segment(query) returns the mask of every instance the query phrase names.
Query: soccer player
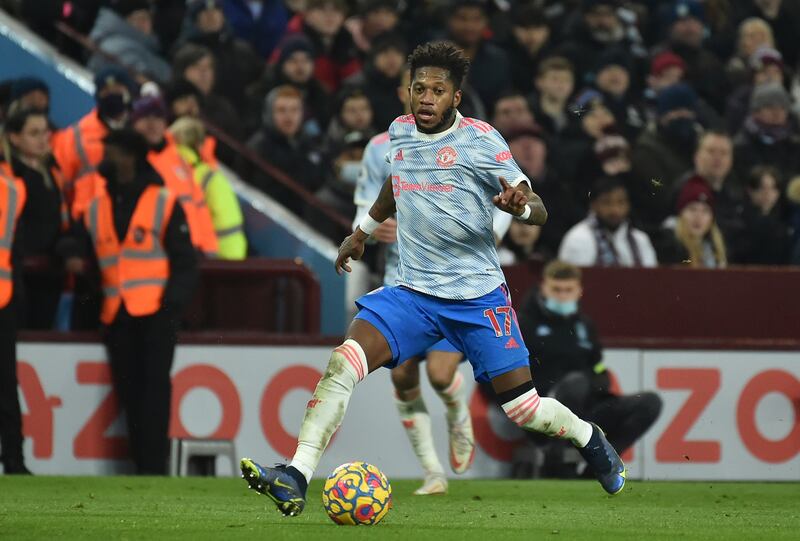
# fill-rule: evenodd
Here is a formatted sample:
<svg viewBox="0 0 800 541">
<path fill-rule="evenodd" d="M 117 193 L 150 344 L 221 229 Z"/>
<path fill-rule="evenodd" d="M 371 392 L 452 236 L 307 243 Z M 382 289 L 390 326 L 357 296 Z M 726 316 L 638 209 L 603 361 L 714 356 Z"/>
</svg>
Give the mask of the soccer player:
<svg viewBox="0 0 800 541">
<path fill-rule="evenodd" d="M 463 354 L 444 338 L 426 350 L 424 357 L 415 357 L 401 363 L 390 372 L 395 392 L 395 402 L 404 428 L 414 451 L 425 473 L 423 485 L 415 491 L 416 495 L 446 494 L 448 484 L 443 467 L 436 454 L 430 418 L 420 390 L 419 364 L 424 359 L 429 381 L 445 404 L 448 427 L 450 467 L 457 474 L 465 472 L 473 463 L 475 446 L 473 430 L 462 377 L 457 368 L 464 358 Z M 385 156 L 390 152 L 390 134 L 385 132 L 372 138 L 365 149 L 354 197 L 358 209 L 354 223 L 354 229 L 368 213 L 386 179 L 391 173 L 391 167 Z M 395 219 L 390 216 L 372 235 L 377 241 L 386 243 L 384 285 L 393 286 L 397 280 L 398 254 Z M 501 240 L 510 226 L 511 216 L 495 208 L 493 230 L 497 241 Z M 398 92 L 398 98 L 404 103 L 405 113 L 410 113 L 410 100 L 408 89 L 410 82 L 410 72 L 405 69 Z"/>
<path fill-rule="evenodd" d="M 353 234 L 343 241 L 335 264 L 338 272 L 351 270 L 348 262 L 361 257 L 366 239 L 388 218 L 396 214 L 400 262 L 396 286 L 379 288 L 357 300 L 358 312 L 343 344 L 333 350 L 327 369 L 307 406 L 299 434 L 297 450 L 290 464 L 268 468 L 244 457 L 241 462 L 242 473 L 251 488 L 271 498 L 284 515 L 295 516 L 303 511 L 308 483 L 332 434 L 340 424 L 355 386 L 370 372 L 419 355 L 444 337 L 465 354 L 478 381 L 490 381 L 508 417 L 522 428 L 573 442 L 605 490 L 612 495 L 623 490 L 626 472 L 623 463 L 598 426 L 583 421 L 554 399 L 539 396 L 532 382 L 528 358 L 497 257 L 492 229 L 492 205 L 526 223 L 541 226 L 548 217 L 544 206 L 511 156 L 505 141 L 489 124 L 460 116 L 461 86 L 470 63 L 461 51 L 449 43 L 438 42 L 418 46 L 409 58 L 412 79 L 410 90 L 412 114 L 399 117 L 390 125 L 391 173 L 373 206 Z"/>
</svg>

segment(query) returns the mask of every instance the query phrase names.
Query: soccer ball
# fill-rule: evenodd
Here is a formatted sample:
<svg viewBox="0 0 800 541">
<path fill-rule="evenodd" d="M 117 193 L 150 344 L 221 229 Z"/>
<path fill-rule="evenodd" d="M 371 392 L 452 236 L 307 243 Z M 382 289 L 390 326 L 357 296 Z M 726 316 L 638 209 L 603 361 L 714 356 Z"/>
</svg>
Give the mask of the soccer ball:
<svg viewBox="0 0 800 541">
<path fill-rule="evenodd" d="M 391 487 L 385 475 L 375 466 L 364 462 L 353 462 L 344 464 L 336 468 L 326 480 L 322 494 L 323 505 L 329 517 L 339 525 L 371 525 L 376 524 L 384 518 L 391 505 Z"/>
</svg>

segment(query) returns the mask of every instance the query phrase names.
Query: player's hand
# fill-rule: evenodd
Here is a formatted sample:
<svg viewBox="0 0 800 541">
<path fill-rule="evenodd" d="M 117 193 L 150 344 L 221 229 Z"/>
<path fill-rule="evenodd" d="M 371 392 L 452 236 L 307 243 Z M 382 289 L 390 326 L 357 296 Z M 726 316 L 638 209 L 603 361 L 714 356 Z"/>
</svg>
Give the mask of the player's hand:
<svg viewBox="0 0 800 541">
<path fill-rule="evenodd" d="M 500 184 L 503 192 L 493 197 L 493 202 L 495 206 L 501 210 L 516 216 L 522 215 L 528 202 L 528 198 L 520 187 L 513 187 L 508 184 L 504 177 L 499 177 Z"/>
<path fill-rule="evenodd" d="M 381 223 L 372 235 L 377 241 L 389 244 L 397 242 L 397 223 L 395 218 L 389 218 Z"/>
<path fill-rule="evenodd" d="M 342 271 L 351 272 L 352 270 L 348 264 L 351 258 L 358 261 L 363 255 L 365 248 L 365 241 L 367 237 L 359 228 L 354 233 L 344 239 L 339 248 L 338 255 L 335 264 L 336 273 L 341 275 Z"/>
</svg>

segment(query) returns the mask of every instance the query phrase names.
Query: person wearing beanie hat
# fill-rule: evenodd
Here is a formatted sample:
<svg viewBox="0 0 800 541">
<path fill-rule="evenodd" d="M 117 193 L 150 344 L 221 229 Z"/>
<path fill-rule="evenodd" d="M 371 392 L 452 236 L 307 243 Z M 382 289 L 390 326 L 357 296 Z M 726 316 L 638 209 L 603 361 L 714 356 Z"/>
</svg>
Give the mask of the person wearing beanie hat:
<svg viewBox="0 0 800 541">
<path fill-rule="evenodd" d="M 394 119 L 401 115 L 403 109 L 402 104 L 397 97 L 397 90 L 405 65 L 407 53 L 407 47 L 404 39 L 400 34 L 392 33 L 386 33 L 376 36 L 372 41 L 372 48 L 364 68 L 361 72 L 345 80 L 344 86 L 348 88 L 358 88 L 362 90 L 369 100 L 373 113 L 373 125 L 381 129 L 388 127 Z"/>
<path fill-rule="evenodd" d="M 261 78 L 247 90 L 249 112 L 246 118 L 249 134 L 258 130 L 265 97 L 274 88 L 287 84 L 297 88 L 303 96 L 304 123 L 303 130 L 306 136 L 314 138 L 321 136 L 330 119 L 332 104 L 332 98 L 320 81 L 315 78 L 314 47 L 309 38 L 302 33 L 287 35 L 279 44 L 277 60 L 274 64 L 268 65 Z"/>
<path fill-rule="evenodd" d="M 768 164 L 776 167 L 789 176 L 800 174 L 800 133 L 798 129 L 797 120 L 791 113 L 791 98 L 781 84 L 767 83 L 755 87 L 750 99 L 749 114 L 736 138 L 736 168 L 742 178 L 746 176 L 750 168 L 755 164 Z"/>
<path fill-rule="evenodd" d="M 667 225 L 659 255 L 663 264 L 682 264 L 697 268 L 724 268 L 728 262 L 726 245 L 722 234 L 714 219 L 714 194 L 710 186 L 699 175 L 688 179 L 680 191 L 675 209 L 677 216 L 674 222 Z"/>
<path fill-rule="evenodd" d="M 89 36 L 103 54 L 96 52 L 90 58 L 86 66 L 92 71 L 97 73 L 111 64 L 109 56 L 126 68 L 146 77 L 162 82 L 168 81 L 171 74 L 169 65 L 163 58 L 160 44 L 153 32 L 150 2 L 143 0 L 115 0 L 110 6 L 101 8 L 94 26 Z"/>
<path fill-rule="evenodd" d="M 193 0 L 187 4 L 187 11 L 176 47 L 176 51 L 184 44 L 188 42 L 205 47 L 210 50 L 214 57 L 216 73 L 214 91 L 228 100 L 236 108 L 239 114 L 244 114 L 246 110 L 245 90 L 257 80 L 263 70 L 263 61 L 248 43 L 235 37 L 227 24 L 222 0 Z"/>
<path fill-rule="evenodd" d="M 742 82 L 734 91 L 728 99 L 726 103 L 725 115 L 727 128 L 730 133 L 737 133 L 742 126 L 749 112 L 752 95 L 755 87 L 764 84 L 771 83 L 783 85 L 785 75 L 783 57 L 779 51 L 773 48 L 765 46 L 756 50 L 750 57 L 748 61 L 748 79 Z"/>
<path fill-rule="evenodd" d="M 702 129 L 697 119 L 697 95 L 691 87 L 683 83 L 679 83 L 661 90 L 656 99 L 656 123 L 641 134 L 634 145 L 632 155 L 633 175 L 638 181 L 632 189 L 632 196 L 638 216 L 642 221 L 646 231 L 651 234 L 657 230 L 663 220 L 670 214 L 676 183 L 692 166 L 692 159 L 698 136 Z"/>
<path fill-rule="evenodd" d="M 633 227 L 629 221 L 631 207 L 626 187 L 622 181 L 616 178 L 600 177 L 593 185 L 590 194 L 590 213 L 585 219 L 571 228 L 565 235 L 558 252 L 558 259 L 580 266 L 625 267 L 653 267 L 657 265 L 656 253 L 647 234 Z"/>
<path fill-rule="evenodd" d="M 149 146 L 143 137 L 132 129 L 110 131 L 104 140 L 105 155 L 94 174 L 95 185 L 87 202 L 87 211 L 73 226 L 70 242 L 63 243 L 60 252 L 68 261 L 89 258 L 100 271 L 99 283 L 104 295 L 101 313 L 107 357 L 111 368 L 112 384 L 127 419 L 128 453 L 138 475 L 167 475 L 168 434 L 171 398 L 170 376 L 178 330 L 184 309 L 191 299 L 198 278 L 196 257 L 191 241 L 184 212 L 174 195 L 164 188 L 163 180 L 147 160 Z M 120 281 L 126 276 L 136 276 L 142 280 Z"/>
<path fill-rule="evenodd" d="M 192 169 L 181 156 L 173 139 L 167 130 L 168 111 L 162 98 L 158 95 L 141 96 L 134 104 L 131 115 L 131 125 L 135 131 L 144 137 L 150 148 L 147 157 L 149 162 L 163 179 L 166 187 L 176 194 L 184 210 L 193 244 L 198 251 L 209 257 L 215 257 L 217 250 L 217 240 L 209 212 L 205 202 L 202 190 L 194 181 Z"/>
</svg>

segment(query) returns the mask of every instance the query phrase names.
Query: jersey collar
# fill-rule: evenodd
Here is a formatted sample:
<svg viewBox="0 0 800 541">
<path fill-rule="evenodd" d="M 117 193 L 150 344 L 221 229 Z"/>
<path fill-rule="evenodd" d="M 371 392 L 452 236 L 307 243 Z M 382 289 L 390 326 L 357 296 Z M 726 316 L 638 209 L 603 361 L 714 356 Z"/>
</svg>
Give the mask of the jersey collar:
<svg viewBox="0 0 800 541">
<path fill-rule="evenodd" d="M 456 109 L 455 119 L 451 127 L 444 131 L 439 133 L 434 134 L 430 134 L 424 133 L 415 128 L 415 136 L 419 139 L 429 141 L 435 141 L 440 139 L 450 134 L 457 130 L 463 118 L 459 111 Z"/>
</svg>

